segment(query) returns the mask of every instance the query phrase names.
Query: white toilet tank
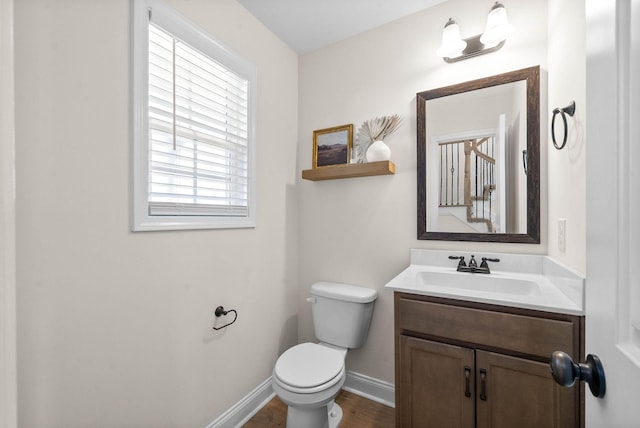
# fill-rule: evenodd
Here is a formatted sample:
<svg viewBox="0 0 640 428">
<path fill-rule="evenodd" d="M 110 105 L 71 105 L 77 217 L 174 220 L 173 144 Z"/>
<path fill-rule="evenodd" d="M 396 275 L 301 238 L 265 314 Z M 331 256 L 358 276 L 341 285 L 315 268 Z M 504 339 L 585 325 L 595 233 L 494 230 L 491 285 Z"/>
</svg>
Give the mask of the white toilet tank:
<svg viewBox="0 0 640 428">
<path fill-rule="evenodd" d="M 350 349 L 360 347 L 366 340 L 373 312 L 374 302 L 377 297 L 376 290 L 348 284 L 329 282 L 317 282 L 312 285 L 310 292 L 311 296 L 309 300 L 312 304 L 312 310 L 315 335 L 320 341 L 341 347 Z"/>
</svg>

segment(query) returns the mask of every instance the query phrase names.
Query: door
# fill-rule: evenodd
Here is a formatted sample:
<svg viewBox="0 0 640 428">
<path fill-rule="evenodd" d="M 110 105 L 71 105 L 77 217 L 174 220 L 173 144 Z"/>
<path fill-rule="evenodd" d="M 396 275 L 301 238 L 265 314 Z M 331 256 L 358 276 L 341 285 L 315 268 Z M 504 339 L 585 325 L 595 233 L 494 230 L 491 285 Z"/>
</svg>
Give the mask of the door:
<svg viewBox="0 0 640 428">
<path fill-rule="evenodd" d="M 473 427 L 475 423 L 474 360 L 474 350 L 462 347 L 400 335 L 401 385 L 400 394 L 396 411 L 399 416 L 400 427 L 426 427 L 441 428 L 454 427 L 458 428 Z"/>
<path fill-rule="evenodd" d="M 640 111 L 640 0 L 587 0 L 585 4 L 586 17 L 587 83 L 586 129 L 587 165 L 587 223 L 586 332 L 585 353 L 599 356 L 604 366 L 606 377 L 606 396 L 602 399 L 593 398 L 587 387 L 585 395 L 586 427 L 599 427 L 623 428 L 640 426 L 640 227 Z"/>
<path fill-rule="evenodd" d="M 548 364 L 476 349 L 476 382 L 477 428 L 564 428 L 573 428 L 577 426 L 577 410 L 579 406 L 579 390 L 560 387 L 551 376 Z"/>
</svg>

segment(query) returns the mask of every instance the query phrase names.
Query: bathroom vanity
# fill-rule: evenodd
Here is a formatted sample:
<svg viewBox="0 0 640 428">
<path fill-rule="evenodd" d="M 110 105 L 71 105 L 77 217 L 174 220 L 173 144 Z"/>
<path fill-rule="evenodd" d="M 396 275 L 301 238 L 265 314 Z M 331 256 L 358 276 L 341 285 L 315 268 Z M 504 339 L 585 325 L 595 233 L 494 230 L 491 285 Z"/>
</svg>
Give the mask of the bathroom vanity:
<svg viewBox="0 0 640 428">
<path fill-rule="evenodd" d="M 412 250 L 412 265 L 386 285 L 394 292 L 395 327 L 396 427 L 448 426 L 471 427 L 579 427 L 584 425 L 584 387 L 563 388 L 553 380 L 549 367 L 551 353 L 559 349 L 582 361 L 584 354 L 583 278 L 546 257 L 495 254 L 490 257 L 502 259 L 489 275 L 458 272 L 448 259 L 449 252 L 421 250 Z"/>
</svg>

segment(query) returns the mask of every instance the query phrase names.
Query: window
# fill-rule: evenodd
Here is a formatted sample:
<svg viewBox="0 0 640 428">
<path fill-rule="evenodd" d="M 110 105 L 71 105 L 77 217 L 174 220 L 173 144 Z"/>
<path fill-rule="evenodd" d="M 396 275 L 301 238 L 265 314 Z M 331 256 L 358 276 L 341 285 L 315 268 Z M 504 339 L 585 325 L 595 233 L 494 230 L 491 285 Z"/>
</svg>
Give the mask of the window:
<svg viewBox="0 0 640 428">
<path fill-rule="evenodd" d="M 254 126 L 256 68 L 194 26 L 158 0 L 134 0 L 133 67 L 133 160 L 133 227 L 134 231 L 157 230 L 255 227 Z"/>
</svg>

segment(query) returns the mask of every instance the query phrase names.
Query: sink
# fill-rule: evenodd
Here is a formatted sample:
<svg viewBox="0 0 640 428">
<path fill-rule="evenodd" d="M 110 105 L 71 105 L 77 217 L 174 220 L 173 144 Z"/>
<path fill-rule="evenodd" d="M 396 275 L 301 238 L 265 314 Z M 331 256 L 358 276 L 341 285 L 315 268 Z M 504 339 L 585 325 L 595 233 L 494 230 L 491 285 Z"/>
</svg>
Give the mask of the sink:
<svg viewBox="0 0 640 428">
<path fill-rule="evenodd" d="M 452 255 L 470 256 L 464 253 L 438 250 L 412 249 L 410 265 L 384 286 L 391 291 L 498 305 L 568 314 L 584 315 L 584 276 L 562 265 L 548 256 L 500 253 L 484 253 L 483 257 L 500 259 L 500 262 L 491 263 L 491 274 L 457 272 L 455 263 L 448 257 Z"/>
<path fill-rule="evenodd" d="M 527 295 L 532 296 L 542 294 L 538 283 L 530 280 L 496 274 L 482 274 L 462 273 L 454 271 L 449 272 L 433 271 L 422 271 L 417 273 L 419 282 L 424 286 L 440 287 L 451 289 L 465 290 L 512 295 Z"/>
</svg>

